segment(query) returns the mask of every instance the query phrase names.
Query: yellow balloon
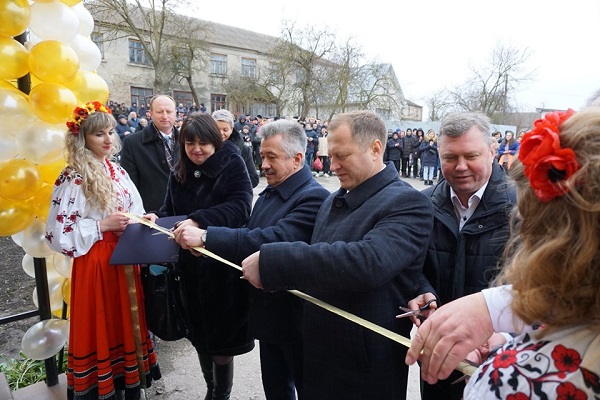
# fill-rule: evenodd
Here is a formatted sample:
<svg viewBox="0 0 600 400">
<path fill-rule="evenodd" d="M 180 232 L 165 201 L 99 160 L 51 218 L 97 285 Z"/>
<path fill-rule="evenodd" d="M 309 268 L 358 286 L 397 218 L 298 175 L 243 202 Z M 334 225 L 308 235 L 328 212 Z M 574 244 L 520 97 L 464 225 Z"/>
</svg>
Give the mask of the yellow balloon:
<svg viewBox="0 0 600 400">
<path fill-rule="evenodd" d="M 59 83 L 63 84 L 73 79 L 79 68 L 79 63 L 78 56 L 72 48 L 65 44 L 55 40 L 45 40 L 32 47 L 29 53 L 29 64 L 30 72 L 43 81 Z"/>
<path fill-rule="evenodd" d="M 0 0 L 0 35 L 3 35 L 11 37 L 20 35 L 26 30 L 29 24 L 31 15 L 29 4 L 27 0 Z"/>
<path fill-rule="evenodd" d="M 59 175 L 66 165 L 66 161 L 62 158 L 52 163 L 44 164 L 38 164 L 36 167 L 41 178 L 43 182 L 52 185 L 55 183 Z"/>
<path fill-rule="evenodd" d="M 10 37 L 0 36 L 0 79 L 16 79 L 24 76 L 29 72 L 28 57 L 28 53 L 25 47 L 20 43 Z"/>
<path fill-rule="evenodd" d="M 13 200 L 0 197 L 0 236 L 10 236 L 22 231 L 32 223 L 35 217 L 33 213 L 33 205 L 31 199 L 25 200 Z"/>
<path fill-rule="evenodd" d="M 79 70 L 72 81 L 64 85 L 72 90 L 77 97 L 80 104 L 83 104 L 90 101 L 98 101 L 101 103 L 106 103 L 109 98 L 109 89 L 107 84 L 103 78 L 91 71 Z"/>
<path fill-rule="evenodd" d="M 71 284 L 71 279 L 69 278 L 67 279 L 65 279 L 65 280 L 62 287 L 62 294 L 63 300 L 66 304 L 70 304 Z"/>
<path fill-rule="evenodd" d="M 17 86 L 16 85 L 16 80 L 14 84 L 2 79 L 0 79 L 0 89 L 6 89 L 14 92 L 17 93 L 27 100 L 28 96 L 26 94 L 19 90 Z"/>
<path fill-rule="evenodd" d="M 77 99 L 75 95 L 71 90 L 60 84 L 49 82 L 43 82 L 33 88 L 29 95 L 29 104 L 33 114 L 43 121 L 55 124 L 61 123 L 65 123 L 67 119 L 71 116 L 73 111 L 77 105 Z"/>
<path fill-rule="evenodd" d="M 71 7 L 81 2 L 83 0 L 61 0 L 59 1 L 66 5 Z"/>
<path fill-rule="evenodd" d="M 34 196 L 41 188 L 43 183 L 35 166 L 31 161 L 24 159 L 13 159 L 0 163 L 0 196 L 11 199 L 19 200 L 28 199 Z"/>
<path fill-rule="evenodd" d="M 35 216 L 45 222 L 46 222 L 52 196 L 54 185 L 46 184 L 37 192 L 33 198 L 33 211 Z"/>
</svg>

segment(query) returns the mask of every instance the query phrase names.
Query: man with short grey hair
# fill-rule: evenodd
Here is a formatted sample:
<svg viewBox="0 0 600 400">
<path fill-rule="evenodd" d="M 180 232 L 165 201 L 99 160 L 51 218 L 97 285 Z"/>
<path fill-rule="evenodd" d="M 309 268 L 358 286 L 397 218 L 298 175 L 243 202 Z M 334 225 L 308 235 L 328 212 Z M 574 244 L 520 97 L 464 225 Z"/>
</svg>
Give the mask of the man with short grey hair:
<svg viewBox="0 0 600 400">
<path fill-rule="evenodd" d="M 434 222 L 423 270 L 423 275 L 417 297 L 409 302 L 409 308 L 416 309 L 432 298 L 438 302 L 432 304 L 432 310 L 453 300 L 486 288 L 497 272 L 497 266 L 509 234 L 509 215 L 516 201 L 514 190 L 506 183 L 506 176 L 494 157 L 489 118 L 480 112 L 449 114 L 441 123 L 438 147 L 444 180 L 423 192 L 430 198 L 434 209 Z M 465 383 L 450 384 L 461 375 L 457 374 L 432 386 L 422 380 L 421 391 L 423 400 L 444 399 L 461 399 Z M 500 334 L 489 339 L 491 347 L 505 340 Z M 418 327 L 419 321 L 413 317 L 413 321 Z"/>
<path fill-rule="evenodd" d="M 184 249 L 203 245 L 209 250 L 237 263 L 256 251 L 265 243 L 292 241 L 308 242 L 312 234 L 317 211 L 329 193 L 313 178 L 309 168 L 303 161 L 307 138 L 301 125 L 293 120 L 281 120 L 263 125 L 260 132 L 261 140 L 262 169 L 269 185 L 259 195 L 246 226 L 239 229 L 219 227 L 209 227 L 206 231 L 192 227 L 185 227 L 176 240 Z M 302 300 L 286 292 L 273 293 L 251 288 L 250 301 L 249 335 L 260 340 L 261 372 L 266 398 L 280 400 L 295 399 L 295 389 L 302 396 L 302 382 L 303 368 L 301 322 L 303 310 Z M 206 378 L 210 363 L 201 365 Z"/>
</svg>

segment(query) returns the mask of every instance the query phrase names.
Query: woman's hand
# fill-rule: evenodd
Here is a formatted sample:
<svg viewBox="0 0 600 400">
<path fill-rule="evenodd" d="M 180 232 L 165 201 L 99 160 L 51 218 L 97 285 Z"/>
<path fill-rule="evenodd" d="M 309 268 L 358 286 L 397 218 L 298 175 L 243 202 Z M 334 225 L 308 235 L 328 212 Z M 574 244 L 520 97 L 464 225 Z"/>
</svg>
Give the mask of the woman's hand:
<svg viewBox="0 0 600 400">
<path fill-rule="evenodd" d="M 143 214 L 143 218 L 148 220 L 153 223 L 155 223 L 158 218 L 156 214 L 153 213 Z"/>
<path fill-rule="evenodd" d="M 122 233 L 128 225 L 130 220 L 127 216 L 120 212 L 114 212 L 108 216 L 104 219 L 100 221 L 100 231 L 102 232 L 109 231 L 113 231 L 117 233 Z"/>
</svg>

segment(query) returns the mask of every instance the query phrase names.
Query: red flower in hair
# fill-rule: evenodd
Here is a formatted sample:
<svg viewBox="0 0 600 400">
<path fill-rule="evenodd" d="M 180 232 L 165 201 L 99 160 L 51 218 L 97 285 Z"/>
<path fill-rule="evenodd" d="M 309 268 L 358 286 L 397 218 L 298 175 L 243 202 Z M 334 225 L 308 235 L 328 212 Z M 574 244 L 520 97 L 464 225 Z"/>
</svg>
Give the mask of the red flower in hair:
<svg viewBox="0 0 600 400">
<path fill-rule="evenodd" d="M 98 101 L 94 101 L 92 102 L 88 102 L 81 107 L 76 107 L 70 119 L 66 123 L 68 128 L 71 133 L 77 136 L 79 133 L 80 126 L 83 121 L 91 114 L 95 112 L 104 112 L 110 114 L 112 113 L 110 109 L 106 107 Z"/>
<path fill-rule="evenodd" d="M 558 183 L 570 178 L 579 168 L 574 151 L 569 148 L 561 148 L 559 133 L 560 125 L 576 112 L 570 109 L 565 112 L 550 112 L 542 119 L 535 121 L 533 129 L 524 135 L 519 151 L 519 159 L 524 167 L 524 173 L 529 179 L 531 185 L 537 197 L 543 202 L 547 202 L 568 192 L 568 188 Z"/>
</svg>

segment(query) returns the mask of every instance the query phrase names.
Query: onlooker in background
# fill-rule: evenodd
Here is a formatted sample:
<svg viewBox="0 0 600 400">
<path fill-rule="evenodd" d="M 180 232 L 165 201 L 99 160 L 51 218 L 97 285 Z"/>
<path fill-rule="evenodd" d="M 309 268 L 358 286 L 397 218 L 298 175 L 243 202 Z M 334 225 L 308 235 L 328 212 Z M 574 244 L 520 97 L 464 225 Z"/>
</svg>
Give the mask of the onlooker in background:
<svg viewBox="0 0 600 400">
<path fill-rule="evenodd" d="M 184 248 L 201 246 L 238 264 L 249 255 L 259 250 L 262 244 L 285 241 L 310 241 L 317 213 L 321 205 L 330 193 L 316 182 L 303 160 L 306 140 L 304 129 L 296 121 L 282 120 L 264 127 L 261 147 L 264 159 L 263 164 L 268 185 L 261 193 L 244 228 L 236 229 L 210 226 L 205 230 L 186 226 L 175 239 Z M 260 341 L 260 360 L 262 380 L 266 398 L 270 400 L 291 400 L 296 398 L 295 389 L 303 399 L 302 377 L 303 373 L 302 342 L 302 320 L 303 300 L 287 292 L 267 292 L 250 287 L 250 309 L 249 334 Z"/>
<path fill-rule="evenodd" d="M 434 131 L 430 130 L 428 133 L 427 138 L 423 140 L 419 149 L 420 153 L 421 162 L 423 167 L 423 180 L 425 185 L 433 185 L 434 172 L 437 167 L 438 160 L 437 139 Z"/>
<path fill-rule="evenodd" d="M 147 109 L 144 103 L 141 103 L 139 107 L 138 108 L 137 114 L 140 118 L 145 117 Z"/>
<path fill-rule="evenodd" d="M 398 172 L 400 172 L 400 165 L 402 158 L 402 141 L 399 137 L 397 132 L 393 132 L 392 138 L 387 141 L 387 153 L 388 161 L 391 161 Z"/>
<path fill-rule="evenodd" d="M 253 188 L 257 186 L 259 182 L 259 178 L 253 158 L 252 153 L 252 149 L 246 145 L 242 135 L 234 129 L 234 118 L 231 112 L 225 109 L 213 111 L 212 116 L 214 118 L 221 133 L 223 140 L 229 140 L 237 146 L 246 165 L 250 180 Z"/>
<path fill-rule="evenodd" d="M 129 113 L 133 112 L 137 113 L 138 111 L 138 107 L 136 102 L 132 102 L 131 108 L 130 106 L 129 109 Z"/>
<path fill-rule="evenodd" d="M 126 115 L 120 114 L 117 119 L 117 123 L 115 129 L 119 136 L 122 142 L 127 135 L 128 135 L 132 132 L 128 122 Z"/>
<path fill-rule="evenodd" d="M 136 112 L 134 111 L 133 111 L 129 113 L 127 120 L 127 122 L 131 128 L 131 129 L 134 133 L 136 131 L 139 124 L 139 119 Z"/>
<path fill-rule="evenodd" d="M 65 137 L 67 166 L 61 173 L 55 183 L 48 215 L 45 235 L 46 241 L 53 250 L 73 258 L 70 291 L 70 328 L 68 352 L 67 389 L 69 399 L 138 399 L 142 397 L 140 390 L 150 386 L 153 379 L 160 379 L 160 374 L 145 318 L 143 297 L 138 265 L 110 265 L 109 261 L 120 236 L 128 225 L 129 219 L 121 212 L 130 212 L 142 215 L 144 211 L 139 193 L 127 174 L 118 164 L 110 160 L 120 150 L 120 140 L 114 133 L 115 121 L 106 108 L 97 102 L 90 102 L 84 107 L 75 108 L 72 118 L 67 124 L 69 130 Z"/>
<path fill-rule="evenodd" d="M 402 172 L 402 176 L 405 178 L 410 178 L 413 165 L 413 155 L 415 148 L 418 149 L 418 138 L 413 133 L 412 129 L 408 128 L 404 137 L 402 140 L 403 143 L 402 148 L 402 164 L 401 168 Z"/>
<path fill-rule="evenodd" d="M 328 135 L 328 131 L 326 126 L 322 126 L 319 135 L 319 143 L 318 154 L 323 164 L 323 169 L 320 175 L 327 178 L 331 175 L 330 167 L 330 158 L 328 154 L 328 140 L 327 142 Z"/>
<path fill-rule="evenodd" d="M 136 129 L 136 132 L 138 132 L 142 130 L 148 125 L 148 120 L 147 122 L 146 118 L 140 118 L 138 126 Z"/>
<path fill-rule="evenodd" d="M 192 102 L 192 105 L 189 107 L 188 112 L 189 113 L 198 112 L 199 110 L 199 109 L 195 102 Z"/>
<path fill-rule="evenodd" d="M 326 199 L 318 212 L 310 244 L 296 241 L 263 244 L 260 249 L 242 262 L 243 276 L 254 286 L 269 292 L 298 288 L 319 299 L 407 337 L 411 329 L 410 320 L 394 318 L 399 304 L 408 302 L 417 287 L 432 222 L 431 205 L 424 195 L 399 179 L 397 170 L 391 164 L 383 165 L 383 155 L 387 134 L 384 122 L 373 112 L 357 111 L 335 115 L 329 125 L 328 144 L 332 170 L 340 181 L 341 188 Z M 303 394 L 305 399 L 406 399 L 408 368 L 404 363 L 405 348 L 392 341 L 307 302 L 303 315 L 304 371 Z"/>
<path fill-rule="evenodd" d="M 140 193 L 146 210 L 156 210 L 163 204 L 165 197 L 169 175 L 171 170 L 178 160 L 177 130 L 174 126 L 176 116 L 175 101 L 169 95 L 157 95 L 151 100 L 149 111 L 152 117 L 152 122 L 145 128 L 140 131 L 127 136 L 123 142 L 123 148 L 121 152 L 121 164 L 128 173 Z"/>
<path fill-rule="evenodd" d="M 124 102 L 121 103 L 117 105 L 117 110 L 116 110 L 119 115 L 128 115 L 129 111 L 129 109 Z"/>
<path fill-rule="evenodd" d="M 181 116 L 182 113 L 184 117 L 185 116 L 186 116 L 188 112 L 188 110 L 187 108 L 181 101 L 177 107 L 176 108 L 176 112 Z"/>
<path fill-rule="evenodd" d="M 513 136 L 513 132 L 507 130 L 504 139 L 500 145 L 498 149 L 499 160 L 499 164 L 506 170 L 510 169 L 516 154 L 519 148 L 519 143 Z"/>
<path fill-rule="evenodd" d="M 234 122 L 234 127 L 238 132 L 242 132 L 244 125 L 247 125 L 247 119 L 246 115 L 242 113 L 238 118 L 238 120 Z"/>
<path fill-rule="evenodd" d="M 179 161 L 170 176 L 167 193 L 159 212 L 145 215 L 150 220 L 165 216 L 186 215 L 187 219 L 179 223 L 174 232 L 175 238 L 187 226 L 205 229 L 209 226 L 242 227 L 250 215 L 253 193 L 246 167 L 236 146 L 228 140 L 224 141 L 213 117 L 204 113 L 195 113 L 185 118 L 179 138 Z M 238 271 L 210 258 L 196 257 L 186 250 L 179 250 L 179 262 L 174 266 L 181 274 L 181 287 L 187 325 L 190 329 L 187 338 L 197 350 L 204 379 L 207 385 L 207 399 L 229 399 L 233 381 L 234 366 L 233 357 L 251 351 L 254 347 L 254 340 L 248 336 L 248 284 L 241 279 Z"/>
<path fill-rule="evenodd" d="M 422 178 L 422 165 L 420 159 L 421 154 L 419 150 L 421 145 L 424 140 L 424 131 L 419 127 L 416 131 L 415 137 L 416 135 L 417 142 L 416 147 L 413 147 L 413 153 L 412 157 L 413 161 L 413 168 L 412 166 L 413 174 L 413 179 Z"/>
<path fill-rule="evenodd" d="M 429 234 L 429 243 L 420 286 L 416 292 L 419 296 L 409 302 L 410 309 L 416 309 L 432 299 L 438 299 L 431 305 L 432 310 L 460 297 L 477 292 L 487 287 L 498 271 L 497 267 L 509 234 L 509 216 L 515 201 L 514 190 L 507 184 L 506 175 L 493 157 L 492 143 L 493 139 L 490 135 L 490 119 L 482 113 L 457 113 L 446 116 L 441 122 L 438 146 L 442 169 L 445 180 L 422 192 L 430 198 L 434 211 L 433 229 Z M 451 384 L 462 375 L 458 373 L 446 380 L 440 381 L 433 386 L 424 381 L 421 388 L 423 400 L 461 399 L 464 383 Z M 506 341 L 501 334 L 489 340 L 496 344 Z M 418 326 L 420 321 L 413 317 L 413 322 Z"/>
<path fill-rule="evenodd" d="M 200 103 L 200 112 L 206 113 L 207 111 L 207 109 L 204 103 Z"/>
<path fill-rule="evenodd" d="M 307 138 L 306 152 L 305 161 L 310 168 L 313 162 L 315 154 L 318 149 L 318 144 L 319 140 L 318 133 L 313 130 L 313 125 L 307 122 L 306 126 L 305 131 Z"/>
</svg>

